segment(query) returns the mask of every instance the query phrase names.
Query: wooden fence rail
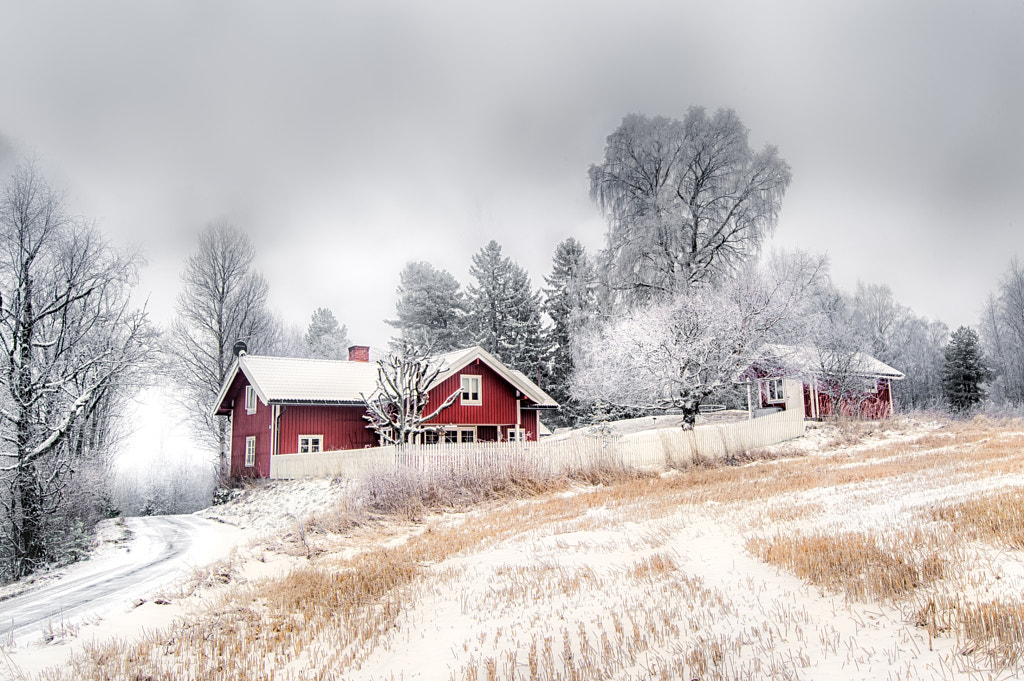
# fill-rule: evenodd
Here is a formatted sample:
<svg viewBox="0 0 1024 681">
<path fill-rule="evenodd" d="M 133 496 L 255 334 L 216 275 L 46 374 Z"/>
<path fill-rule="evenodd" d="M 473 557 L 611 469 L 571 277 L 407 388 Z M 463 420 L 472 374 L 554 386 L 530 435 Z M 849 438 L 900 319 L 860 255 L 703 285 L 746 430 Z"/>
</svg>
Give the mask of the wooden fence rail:
<svg viewBox="0 0 1024 681">
<path fill-rule="evenodd" d="M 272 455 L 270 477 L 276 479 L 291 479 L 325 477 L 361 478 L 373 471 L 403 466 L 432 474 L 467 471 L 478 468 L 514 467 L 527 464 L 536 472 L 557 475 L 585 469 L 599 463 L 621 465 L 635 468 L 658 469 L 697 458 L 723 458 L 804 435 L 804 422 L 802 411 L 789 410 L 758 418 L 723 424 L 701 425 L 690 431 L 674 428 L 659 429 L 616 437 L 575 432 L 566 436 L 553 436 L 539 442 L 514 443 L 457 443 L 410 446 L 399 449 L 393 446 L 306 454 Z"/>
</svg>

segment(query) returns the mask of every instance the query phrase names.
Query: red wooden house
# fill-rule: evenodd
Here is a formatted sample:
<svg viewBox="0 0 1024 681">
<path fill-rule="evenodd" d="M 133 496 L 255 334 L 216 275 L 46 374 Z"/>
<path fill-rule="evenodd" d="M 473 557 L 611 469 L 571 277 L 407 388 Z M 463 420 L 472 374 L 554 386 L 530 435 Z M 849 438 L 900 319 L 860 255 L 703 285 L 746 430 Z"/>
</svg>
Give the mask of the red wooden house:
<svg viewBox="0 0 1024 681">
<path fill-rule="evenodd" d="M 756 395 L 752 394 L 748 397 L 752 414 L 789 409 L 802 409 L 806 418 L 823 418 L 839 414 L 871 419 L 887 418 L 893 414 L 892 381 L 904 379 L 904 374 L 875 358 L 863 353 L 856 353 L 841 360 L 825 361 L 817 348 L 782 345 L 766 345 L 758 359 L 744 375 L 752 387 L 756 385 Z M 841 381 L 828 367 L 841 365 L 843 377 Z"/>
<path fill-rule="evenodd" d="M 231 475 L 237 477 L 269 477 L 271 455 L 341 450 L 380 446 L 376 433 L 368 427 L 362 395 L 369 396 L 376 390 L 377 366 L 369 361 L 369 347 L 351 346 L 348 361 L 338 361 L 249 355 L 241 354 L 230 371 L 212 410 L 214 414 L 231 418 Z M 441 370 L 431 388 L 426 413 L 457 390 L 460 394 L 456 401 L 430 421 L 439 428 L 433 439 L 455 442 L 536 440 L 539 428 L 538 411 L 559 406 L 542 389 L 520 372 L 508 367 L 480 347 L 471 347 L 433 358 Z"/>
</svg>

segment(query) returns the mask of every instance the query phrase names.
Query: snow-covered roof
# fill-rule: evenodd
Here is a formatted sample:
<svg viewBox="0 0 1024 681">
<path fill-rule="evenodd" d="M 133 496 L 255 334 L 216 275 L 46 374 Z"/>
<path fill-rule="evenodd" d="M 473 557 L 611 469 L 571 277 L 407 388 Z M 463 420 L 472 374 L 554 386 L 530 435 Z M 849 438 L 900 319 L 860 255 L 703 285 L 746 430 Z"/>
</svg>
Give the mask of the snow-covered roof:
<svg viewBox="0 0 1024 681">
<path fill-rule="evenodd" d="M 213 414 L 226 414 L 229 409 L 223 405 L 228 392 L 239 372 L 243 373 L 264 404 L 321 404 L 328 405 L 363 404 L 362 394 L 369 396 L 377 387 L 377 366 L 376 362 L 345 361 L 263 356 L 244 354 L 238 358 L 230 371 L 213 407 Z M 475 346 L 433 357 L 431 361 L 441 369 L 431 388 L 435 386 L 477 359 L 484 362 L 538 406 L 543 407 L 558 407 L 557 403 L 538 386 L 521 373 L 506 366 L 481 348 Z"/>
<path fill-rule="evenodd" d="M 264 403 L 362 403 L 361 393 L 368 395 L 376 389 L 377 364 L 367 362 L 309 359 L 243 355 L 239 361 L 242 369 Z"/>
<path fill-rule="evenodd" d="M 822 368 L 829 364 L 822 359 L 819 349 L 811 346 L 797 346 L 777 344 L 768 344 L 763 347 L 759 356 L 779 362 L 789 372 L 800 375 L 816 375 L 822 373 Z M 900 380 L 905 379 L 905 374 L 873 357 L 857 351 L 850 360 L 850 370 L 852 374 L 869 377 L 879 377 Z"/>
</svg>

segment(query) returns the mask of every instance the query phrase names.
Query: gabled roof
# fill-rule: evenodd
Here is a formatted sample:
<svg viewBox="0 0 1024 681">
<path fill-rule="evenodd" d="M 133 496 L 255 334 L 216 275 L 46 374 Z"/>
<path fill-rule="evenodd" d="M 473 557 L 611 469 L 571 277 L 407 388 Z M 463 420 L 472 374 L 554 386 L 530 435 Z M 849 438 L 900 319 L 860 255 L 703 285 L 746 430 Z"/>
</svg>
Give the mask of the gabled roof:
<svg viewBox="0 0 1024 681">
<path fill-rule="evenodd" d="M 499 360 L 479 346 L 473 346 L 436 356 L 432 359 L 441 370 L 430 387 L 438 385 L 461 369 L 479 359 L 501 376 L 539 407 L 558 407 L 558 403 L 524 374 L 517 370 L 508 367 Z"/>
<path fill-rule="evenodd" d="M 769 344 L 764 346 L 759 354 L 761 358 L 776 362 L 783 367 L 788 373 L 796 375 L 820 375 L 827 362 L 823 362 L 819 349 L 811 346 L 797 346 L 777 344 Z M 850 372 L 858 376 L 888 378 L 894 380 L 901 380 L 905 378 L 905 374 L 873 357 L 864 353 L 857 352 L 850 359 Z"/>
<path fill-rule="evenodd" d="M 264 404 L 363 405 L 362 393 L 368 396 L 377 388 L 377 364 L 368 362 L 326 360 L 263 356 L 242 354 L 233 365 L 213 407 L 213 414 L 228 414 L 231 406 L 225 404 L 227 394 L 239 373 L 243 373 Z M 478 359 L 485 363 L 539 407 L 558 407 L 556 402 L 523 374 L 506 366 L 481 348 L 475 346 L 433 357 L 431 361 L 441 369 L 431 388 Z"/>
</svg>

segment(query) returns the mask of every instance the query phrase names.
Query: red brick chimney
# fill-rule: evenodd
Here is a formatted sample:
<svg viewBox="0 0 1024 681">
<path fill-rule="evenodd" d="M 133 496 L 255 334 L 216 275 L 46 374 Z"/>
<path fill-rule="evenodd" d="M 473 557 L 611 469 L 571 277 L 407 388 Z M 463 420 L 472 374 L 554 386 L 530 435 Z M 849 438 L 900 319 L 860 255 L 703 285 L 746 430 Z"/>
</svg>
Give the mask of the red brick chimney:
<svg viewBox="0 0 1024 681">
<path fill-rule="evenodd" d="M 358 362 L 369 362 L 369 354 L 370 348 L 366 346 L 353 345 L 348 348 L 348 357 L 349 361 Z"/>
</svg>

